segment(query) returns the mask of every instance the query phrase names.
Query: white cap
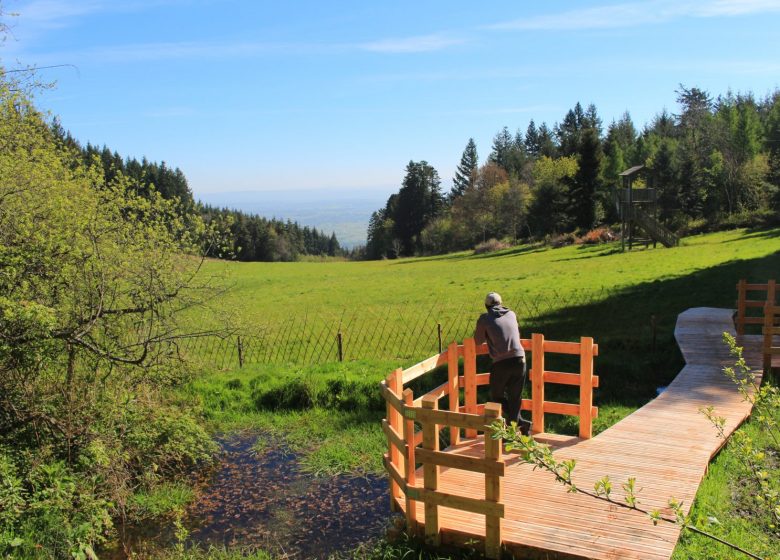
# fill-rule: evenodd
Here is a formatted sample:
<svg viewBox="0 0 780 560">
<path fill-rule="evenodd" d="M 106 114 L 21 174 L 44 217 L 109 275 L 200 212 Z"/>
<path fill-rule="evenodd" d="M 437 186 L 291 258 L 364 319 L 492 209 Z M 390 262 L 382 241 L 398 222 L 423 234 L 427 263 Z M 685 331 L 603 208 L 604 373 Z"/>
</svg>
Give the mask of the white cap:
<svg viewBox="0 0 780 560">
<path fill-rule="evenodd" d="M 485 307 L 491 307 L 502 304 L 502 298 L 497 292 L 491 292 L 486 295 L 485 301 Z"/>
</svg>

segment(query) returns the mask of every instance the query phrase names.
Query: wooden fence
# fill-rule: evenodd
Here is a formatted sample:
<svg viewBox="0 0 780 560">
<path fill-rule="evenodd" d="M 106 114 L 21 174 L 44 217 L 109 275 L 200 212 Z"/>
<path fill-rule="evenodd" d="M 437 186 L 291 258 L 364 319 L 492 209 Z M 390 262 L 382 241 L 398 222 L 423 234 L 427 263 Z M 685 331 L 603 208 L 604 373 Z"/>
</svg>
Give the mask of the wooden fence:
<svg viewBox="0 0 780 560">
<path fill-rule="evenodd" d="M 737 284 L 737 290 L 738 294 L 737 303 L 737 315 L 735 321 L 736 333 L 741 336 L 745 334 L 745 325 L 764 325 L 763 311 L 766 303 L 769 302 L 775 306 L 777 292 L 775 280 L 769 280 L 766 284 L 749 283 L 744 279 L 740 279 Z M 749 296 L 756 298 L 751 294 L 759 293 L 758 299 L 748 299 Z M 758 314 L 749 311 L 757 308 Z"/>
<path fill-rule="evenodd" d="M 496 403 L 478 403 L 477 387 L 489 384 L 489 373 L 477 373 L 477 356 L 487 354 L 487 345 L 477 346 L 471 337 L 459 345 L 453 342 L 443 351 L 405 370 L 395 369 L 379 386 L 387 405 L 387 418 L 381 422 L 388 441 L 388 452 L 384 457 L 384 463 L 390 477 L 391 509 L 405 511 L 408 530 L 413 533 L 419 532 L 416 502 L 424 503 L 424 533 L 427 541 L 435 546 L 441 542 L 438 508 L 442 506 L 485 515 L 485 555 L 489 558 L 499 558 L 501 549 L 501 518 L 505 517 L 502 499 L 502 478 L 504 474 L 503 441 L 491 437 L 488 426 L 501 416 L 501 406 Z M 531 411 L 534 435 L 543 432 L 545 413 L 579 416 L 579 436 L 584 439 L 592 438 L 592 422 L 599 410 L 593 405 L 592 392 L 599 381 L 593 370 L 593 359 L 599 352 L 592 338 L 582 338 L 579 343 L 548 341 L 540 334 L 534 334 L 531 339 L 523 339 L 522 343 L 532 364 L 530 371 L 532 398 L 523 400 L 522 409 Z M 439 492 L 438 485 L 439 467 L 483 473 L 485 478 L 485 498 L 481 500 Z M 448 373 L 446 382 L 415 399 L 412 389 L 403 386 L 446 364 Z M 545 400 L 544 389 L 546 382 L 579 386 L 579 403 L 550 402 Z M 550 353 L 579 355 L 579 370 L 576 374 L 545 370 L 545 355 Z M 450 452 L 465 438 L 476 438 L 481 431 L 484 435 L 484 452 L 482 457 L 460 455 Z M 440 450 L 440 432 L 443 428 L 449 431 L 449 448 Z M 423 480 L 421 485 L 417 482 L 418 464 L 422 466 Z M 440 409 L 438 401 L 447 396 L 446 409 Z"/>
<path fill-rule="evenodd" d="M 777 303 L 778 293 L 776 279 L 768 280 L 766 284 L 749 283 L 744 279 L 740 279 L 737 285 L 738 296 L 735 323 L 737 334 L 741 336 L 745 335 L 746 325 L 762 325 L 762 346 L 763 366 L 764 372 L 771 375 L 773 356 L 780 355 L 780 344 L 774 340 L 780 335 L 780 307 Z M 757 299 L 748 299 L 750 292 L 758 294 Z M 748 311 L 758 309 L 760 314 Z"/>
</svg>

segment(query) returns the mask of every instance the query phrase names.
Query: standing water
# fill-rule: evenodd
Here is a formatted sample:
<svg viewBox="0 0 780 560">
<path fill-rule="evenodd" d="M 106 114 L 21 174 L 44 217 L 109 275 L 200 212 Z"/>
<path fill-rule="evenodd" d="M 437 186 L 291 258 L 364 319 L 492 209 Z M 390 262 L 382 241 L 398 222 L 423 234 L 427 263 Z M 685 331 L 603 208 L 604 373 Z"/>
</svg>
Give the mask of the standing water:
<svg viewBox="0 0 780 560">
<path fill-rule="evenodd" d="M 332 554 L 349 550 L 373 537 L 381 535 L 388 518 L 388 485 L 385 477 L 375 475 L 355 476 L 316 477 L 301 470 L 296 455 L 279 446 L 268 445 L 263 452 L 254 451 L 257 436 L 238 435 L 220 440 L 222 451 L 218 465 L 196 483 L 198 499 L 188 508 L 184 523 L 189 532 L 188 545 L 227 547 L 254 547 L 299 558 L 326 558 Z M 130 548 L 136 550 L 150 545 L 161 546 L 171 545 L 174 541 L 172 527 L 151 529 L 147 526 L 130 537 Z"/>
</svg>

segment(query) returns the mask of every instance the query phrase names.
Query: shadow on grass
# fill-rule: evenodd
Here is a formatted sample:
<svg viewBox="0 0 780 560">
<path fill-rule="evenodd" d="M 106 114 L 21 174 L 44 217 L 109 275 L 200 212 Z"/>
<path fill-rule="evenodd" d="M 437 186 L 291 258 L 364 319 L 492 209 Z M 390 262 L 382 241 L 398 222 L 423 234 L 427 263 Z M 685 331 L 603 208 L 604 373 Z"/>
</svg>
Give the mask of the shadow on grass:
<svg viewBox="0 0 780 560">
<path fill-rule="evenodd" d="M 573 306 L 541 316 L 531 324 L 521 325 L 524 333 L 541 332 L 550 340 L 576 340 L 582 336 L 592 336 L 599 347 L 599 355 L 595 360 L 595 373 L 600 376 L 600 386 L 595 392 L 595 403 L 606 403 L 633 408 L 641 406 L 656 396 L 658 388 L 668 385 L 684 365 L 674 334 L 677 316 L 687 309 L 697 307 L 733 308 L 736 300 L 735 285 L 740 277 L 759 282 L 778 276 L 780 269 L 780 251 L 762 258 L 731 262 L 695 272 L 684 277 L 648 282 L 618 291 L 601 301 L 580 306 Z M 563 363 L 566 357 L 548 357 L 548 368 L 575 371 Z M 552 386 L 548 393 L 552 396 L 566 398 L 568 387 Z"/>
<path fill-rule="evenodd" d="M 723 241 L 723 243 L 732 243 L 736 241 L 741 241 L 747 239 L 763 239 L 780 238 L 780 228 L 776 228 L 772 229 L 763 229 L 747 230 L 750 232 L 737 238 Z"/>
</svg>

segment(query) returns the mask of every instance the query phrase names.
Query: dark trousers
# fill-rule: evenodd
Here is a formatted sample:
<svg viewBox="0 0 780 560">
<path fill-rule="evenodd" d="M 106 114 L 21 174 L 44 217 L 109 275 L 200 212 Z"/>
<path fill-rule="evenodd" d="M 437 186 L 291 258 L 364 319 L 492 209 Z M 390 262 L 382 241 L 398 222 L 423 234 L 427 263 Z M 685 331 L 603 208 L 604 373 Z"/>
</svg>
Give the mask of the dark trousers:
<svg viewBox="0 0 780 560">
<path fill-rule="evenodd" d="M 520 416 L 522 394 L 526 379 L 526 372 L 525 361 L 523 357 L 518 357 L 499 361 L 492 364 L 490 380 L 490 400 L 501 404 L 503 416 L 508 422 L 516 421 L 525 435 L 530 428 L 531 423 Z"/>
</svg>

